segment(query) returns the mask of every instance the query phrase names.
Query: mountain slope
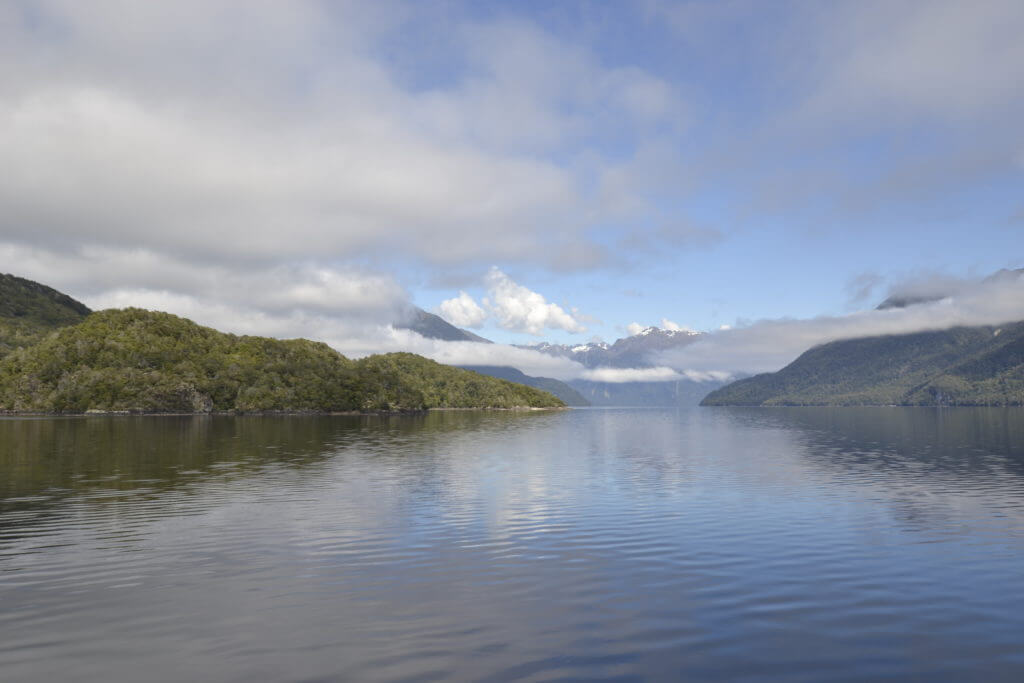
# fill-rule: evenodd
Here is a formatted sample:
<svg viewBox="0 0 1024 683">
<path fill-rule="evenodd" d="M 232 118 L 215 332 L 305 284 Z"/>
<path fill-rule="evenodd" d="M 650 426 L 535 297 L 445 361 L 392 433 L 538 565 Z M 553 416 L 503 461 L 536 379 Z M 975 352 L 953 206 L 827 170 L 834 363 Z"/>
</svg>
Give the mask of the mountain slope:
<svg viewBox="0 0 1024 683">
<path fill-rule="evenodd" d="M 837 341 L 810 349 L 783 370 L 738 381 L 708 395 L 701 405 L 1024 405 L 1024 322 L 998 327 L 963 327 L 946 330 Z"/>
<path fill-rule="evenodd" d="M 18 350 L 0 361 L 0 411 L 78 413 L 91 410 L 143 412 L 403 410 L 442 407 L 557 407 L 563 405 L 557 398 L 539 390 L 442 365 L 409 353 L 394 353 L 351 361 L 324 344 L 301 339 L 283 340 L 225 334 L 170 314 L 133 309 L 94 312 L 78 325 L 63 328 L 30 347 Z"/>
<path fill-rule="evenodd" d="M 506 366 L 458 366 L 464 369 L 473 371 L 483 375 L 498 378 L 536 388 L 554 395 L 560 399 L 569 406 L 589 406 L 590 402 L 586 399 L 575 389 L 568 384 L 556 379 L 545 377 L 535 377 L 529 376 L 514 368 Z"/>
<path fill-rule="evenodd" d="M 457 327 L 449 323 L 439 316 L 427 312 L 418 308 L 414 308 L 408 319 L 396 324 L 395 327 L 402 329 L 409 329 L 427 338 L 449 341 L 469 341 L 489 344 L 493 342 L 469 331 Z"/>
<path fill-rule="evenodd" d="M 58 328 L 79 323 L 91 312 L 89 308 L 70 297 L 42 284 L 8 274 L 0 274 L 0 359 L 12 351 L 35 343 L 48 333 Z"/>
</svg>

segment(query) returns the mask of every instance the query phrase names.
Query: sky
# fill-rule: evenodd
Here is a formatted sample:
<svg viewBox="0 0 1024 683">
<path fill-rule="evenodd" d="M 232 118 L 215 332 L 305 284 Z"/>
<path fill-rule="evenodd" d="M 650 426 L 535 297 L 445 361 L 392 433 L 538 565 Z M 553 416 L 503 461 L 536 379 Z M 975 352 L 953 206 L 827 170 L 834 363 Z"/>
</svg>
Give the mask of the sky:
<svg viewBox="0 0 1024 683">
<path fill-rule="evenodd" d="M 506 346 L 549 341 L 571 344 L 619 338 L 646 324 L 708 332 L 703 344 L 663 361 L 678 371 L 760 371 L 779 367 L 812 342 L 897 328 L 906 331 L 964 320 L 985 324 L 1024 318 L 1024 291 L 1016 281 L 977 297 L 978 281 L 999 269 L 1024 267 L 1024 4 L 1017 0 L 617 2 L 134 2 L 11 1 L 0 7 L 0 270 L 49 284 L 96 308 L 131 305 L 169 311 L 230 332 L 321 338 L 350 356 L 406 348 L 446 362 L 507 362 L 541 375 L 582 376 L 583 369 Z M 501 343 L 490 350 L 423 340 L 388 325 L 416 305 Z M 942 281 L 963 295 L 926 315 L 869 312 L 893 290 Z"/>
</svg>

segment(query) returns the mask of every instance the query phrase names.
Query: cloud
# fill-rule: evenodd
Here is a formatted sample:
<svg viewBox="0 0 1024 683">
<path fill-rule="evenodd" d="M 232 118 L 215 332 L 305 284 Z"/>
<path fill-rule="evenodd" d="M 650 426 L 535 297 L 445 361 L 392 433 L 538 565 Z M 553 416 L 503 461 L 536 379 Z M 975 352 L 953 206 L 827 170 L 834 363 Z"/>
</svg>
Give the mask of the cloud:
<svg viewBox="0 0 1024 683">
<path fill-rule="evenodd" d="M 272 265 L 255 271 L 237 264 L 198 262 L 170 257 L 151 250 L 136 248 L 90 247 L 67 251 L 0 243 L 0 262 L 17 265 L 17 274 L 55 286 L 95 308 L 116 305 L 147 306 L 152 294 L 215 303 L 220 306 L 276 313 L 295 311 L 386 323 L 399 318 L 398 314 L 410 306 L 408 293 L 391 275 L 352 266 L 291 263 Z"/>
<path fill-rule="evenodd" d="M 666 318 L 662 318 L 660 322 L 660 329 L 673 332 L 681 332 L 679 331 L 694 332 L 691 328 L 679 324 Z M 636 336 L 649 327 L 633 321 L 626 326 L 627 331 L 630 336 Z"/>
<path fill-rule="evenodd" d="M 489 296 L 483 302 L 502 328 L 537 335 L 548 329 L 559 329 L 574 333 L 586 332 L 586 328 L 582 325 L 576 312 L 568 312 L 556 304 L 549 302 L 540 294 L 516 283 L 497 267 L 492 267 L 485 278 Z"/>
<path fill-rule="evenodd" d="M 439 307 L 440 315 L 456 326 L 475 328 L 480 327 L 487 317 L 487 312 L 469 295 L 465 291 L 460 291 L 458 297 L 442 301 Z"/>
<path fill-rule="evenodd" d="M 883 277 L 872 271 L 868 271 L 856 275 L 847 282 L 846 289 L 849 304 L 862 304 L 867 301 L 877 287 L 883 282 Z"/>
<path fill-rule="evenodd" d="M 544 296 L 517 283 L 494 265 L 483 278 L 488 296 L 482 299 L 482 305 L 464 291 L 460 291 L 458 296 L 444 301 L 438 307 L 442 317 L 456 325 L 466 327 L 479 327 L 488 319 L 493 319 L 504 329 L 516 332 L 538 335 L 545 330 L 559 329 L 574 333 L 586 332 L 584 322 L 597 320 L 574 309 L 567 311 L 558 305 L 547 301 Z"/>
<path fill-rule="evenodd" d="M 699 371 L 688 369 L 679 372 L 687 379 L 697 382 L 722 382 L 727 381 L 733 378 L 735 374 L 724 371 Z"/>
<path fill-rule="evenodd" d="M 611 257 L 586 231 L 599 201 L 588 175 L 626 163 L 654 126 L 679 120 L 680 100 L 670 84 L 637 67 L 606 66 L 588 47 L 563 41 L 530 22 L 507 19 L 480 21 L 453 14 L 443 49 L 452 79 L 426 87 L 411 81 L 402 66 L 418 62 L 422 53 L 415 41 L 382 58 L 380 45 L 407 45 L 399 39 L 431 13 L 410 3 L 242 3 L 217 1 L 175 3 L 174 9 L 147 4 L 40 2 L 30 12 L 15 4 L 0 11 L 0 158 L 20 171 L 0 177 L 0 232 L 12 242 L 67 248 L 129 244 L 181 257 L 252 262 L 400 257 L 446 267 L 475 262 L 528 262 L 555 269 L 595 268 Z M 612 129 L 623 146 L 624 160 L 593 157 L 585 168 L 565 161 L 590 151 Z M 633 205 L 642 215 L 652 204 L 640 200 Z"/>
<path fill-rule="evenodd" d="M 830 3 L 809 10 L 803 3 L 761 3 L 746 1 L 673 3 L 650 0 L 644 5 L 648 21 L 676 32 L 681 48 L 706 57 L 716 70 L 719 83 L 745 83 L 742 99 L 728 99 L 730 116 L 699 130 L 704 142 L 695 152 L 700 174 L 672 174 L 693 195 L 738 197 L 731 212 L 715 222 L 731 225 L 730 234 L 770 224 L 775 217 L 819 234 L 855 228 L 860 231 L 921 221 L 921 230 L 934 230 L 953 215 L 979 224 L 993 220 L 987 213 L 1012 213 L 1017 196 L 1011 191 L 992 192 L 995 187 L 1012 187 L 1019 169 L 1020 122 L 1024 116 L 1024 91 L 1016 85 L 1024 80 L 1024 5 L 1014 0 L 994 0 L 970 4 L 952 0 L 893 2 L 881 0 Z M 712 52 L 724 36 L 742 35 L 732 60 L 723 60 Z M 717 90 L 691 103 L 696 108 L 719 105 L 724 95 Z M 963 198 L 985 205 L 964 207 Z"/>
<path fill-rule="evenodd" d="M 998 276 L 968 283 L 960 281 L 959 288 L 941 300 L 901 308 L 862 311 L 842 316 L 825 316 L 808 319 L 785 319 L 763 320 L 725 330 L 704 334 L 694 344 L 656 355 L 657 362 L 671 367 L 706 372 L 767 372 L 779 369 L 813 346 L 836 340 L 879 335 L 905 334 L 930 330 L 939 330 L 957 326 L 995 325 L 1024 320 L 1024 275 L 1018 272 L 1005 271 Z M 938 292 L 926 278 L 919 288 L 908 286 L 900 291 Z"/>
<path fill-rule="evenodd" d="M 1018 39 L 1024 27 L 1024 10 L 1016 0 L 990 0 L 968 6 L 954 0 L 894 4 L 879 0 L 842 5 L 822 26 L 818 37 L 834 42 L 827 68 L 830 73 L 812 102 L 814 107 L 856 118 L 868 110 L 885 110 L 889 116 L 926 113 L 954 120 L 969 116 L 985 116 L 1020 102 L 1018 85 L 1024 78 L 1024 44 Z"/>
<path fill-rule="evenodd" d="M 671 368 L 667 367 L 637 368 L 620 368 L 600 367 L 586 370 L 581 373 L 581 378 L 592 381 L 614 383 L 639 382 L 655 382 L 681 380 L 686 376 Z"/>
<path fill-rule="evenodd" d="M 691 328 L 686 327 L 679 324 L 666 318 L 661 318 L 661 328 L 668 331 L 677 332 L 685 331 L 688 332 L 694 332 Z"/>
</svg>

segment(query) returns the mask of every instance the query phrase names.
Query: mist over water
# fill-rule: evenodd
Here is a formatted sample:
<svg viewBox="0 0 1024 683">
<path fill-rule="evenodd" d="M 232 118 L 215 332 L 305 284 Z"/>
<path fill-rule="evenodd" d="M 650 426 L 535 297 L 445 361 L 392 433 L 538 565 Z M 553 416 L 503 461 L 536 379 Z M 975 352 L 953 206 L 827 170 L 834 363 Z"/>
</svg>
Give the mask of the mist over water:
<svg viewBox="0 0 1024 683">
<path fill-rule="evenodd" d="M 216 417 L 0 419 L 0 667 L 4 680 L 507 680 L 688 678 L 706 680 L 856 680 L 884 676 L 939 680 L 1020 680 L 1024 666 L 1024 409 L 802 409 L 589 409 L 547 413 L 454 412 L 412 417 Z"/>
</svg>

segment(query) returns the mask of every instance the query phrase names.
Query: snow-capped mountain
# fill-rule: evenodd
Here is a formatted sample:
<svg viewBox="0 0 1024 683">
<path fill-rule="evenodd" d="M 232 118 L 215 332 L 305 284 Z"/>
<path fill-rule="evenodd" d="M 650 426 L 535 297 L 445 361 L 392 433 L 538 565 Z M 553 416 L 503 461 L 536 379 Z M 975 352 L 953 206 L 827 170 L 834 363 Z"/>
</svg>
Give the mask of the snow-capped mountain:
<svg viewBox="0 0 1024 683">
<path fill-rule="evenodd" d="M 600 367 L 649 367 L 656 364 L 649 358 L 656 352 L 687 345 L 694 342 L 700 338 L 700 333 L 688 330 L 668 330 L 655 327 L 648 327 L 634 335 L 616 340 L 613 344 L 598 342 L 575 345 L 552 344 L 545 342 L 520 347 L 530 349 L 551 355 L 572 359 L 589 368 Z"/>
</svg>

